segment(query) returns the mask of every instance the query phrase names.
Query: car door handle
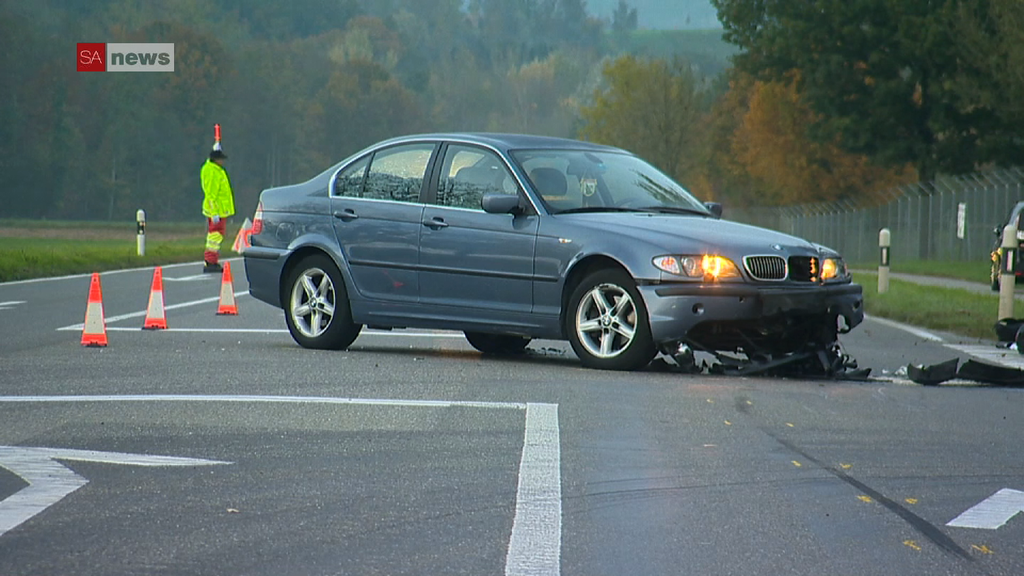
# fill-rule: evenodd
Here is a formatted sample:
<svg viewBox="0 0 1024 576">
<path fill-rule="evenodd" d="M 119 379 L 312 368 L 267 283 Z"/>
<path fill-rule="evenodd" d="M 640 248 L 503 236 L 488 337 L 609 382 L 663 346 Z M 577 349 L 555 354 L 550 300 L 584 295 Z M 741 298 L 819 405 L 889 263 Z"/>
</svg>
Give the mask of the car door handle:
<svg viewBox="0 0 1024 576">
<path fill-rule="evenodd" d="M 341 219 L 344 221 L 349 221 L 360 218 L 352 209 L 346 209 L 342 211 L 335 211 L 333 214 L 335 218 Z"/>
<path fill-rule="evenodd" d="M 438 217 L 434 217 L 433 219 L 421 221 L 423 225 L 435 230 L 445 228 L 449 226 L 442 218 Z"/>
</svg>

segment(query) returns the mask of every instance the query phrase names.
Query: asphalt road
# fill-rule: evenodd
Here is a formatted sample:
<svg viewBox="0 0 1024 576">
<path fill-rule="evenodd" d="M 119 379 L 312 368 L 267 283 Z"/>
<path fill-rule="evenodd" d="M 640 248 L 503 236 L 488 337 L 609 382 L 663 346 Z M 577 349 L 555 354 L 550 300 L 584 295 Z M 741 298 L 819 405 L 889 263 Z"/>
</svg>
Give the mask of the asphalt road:
<svg viewBox="0 0 1024 576">
<path fill-rule="evenodd" d="M 620 374 L 582 369 L 564 342 L 534 341 L 526 355 L 513 358 L 482 357 L 457 334 L 419 331 L 365 332 L 347 352 L 301 350 L 286 334 L 282 312 L 247 296 L 241 262 L 234 262 L 239 316 L 217 316 L 220 277 L 199 274 L 199 265 L 164 267 L 168 330 L 141 331 L 153 270 L 102 274 L 108 347 L 80 346 L 89 276 L 0 285 L 0 574 L 403 574 L 730 575 L 735 574 L 1020 575 L 1024 567 L 1024 475 L 1019 439 L 1024 435 L 1024 390 L 969 385 L 916 386 L 899 375 L 901 367 L 975 355 L 1022 367 L 1018 353 L 871 320 L 841 340 L 847 352 L 873 373 L 867 382 L 681 375 L 657 370 Z"/>
</svg>

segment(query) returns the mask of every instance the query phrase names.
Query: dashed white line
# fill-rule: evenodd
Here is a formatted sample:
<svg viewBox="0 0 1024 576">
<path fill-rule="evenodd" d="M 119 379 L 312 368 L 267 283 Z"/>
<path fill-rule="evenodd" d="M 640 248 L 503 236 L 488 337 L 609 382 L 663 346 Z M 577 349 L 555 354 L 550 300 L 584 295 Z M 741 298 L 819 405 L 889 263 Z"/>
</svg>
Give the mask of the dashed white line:
<svg viewBox="0 0 1024 576">
<path fill-rule="evenodd" d="M 183 308 L 210 303 L 219 302 L 220 296 L 203 299 L 165 306 L 165 310 L 170 310 Z M 108 317 L 104 319 L 107 324 L 123 320 L 135 318 L 145 317 L 147 310 L 143 310 L 136 312 Z M 84 323 L 80 323 L 72 325 L 57 328 L 57 331 L 79 331 L 84 329 Z M 248 294 L 248 290 L 234 292 L 234 296 L 237 298 Z M 112 330 L 108 325 L 107 330 Z"/>
</svg>

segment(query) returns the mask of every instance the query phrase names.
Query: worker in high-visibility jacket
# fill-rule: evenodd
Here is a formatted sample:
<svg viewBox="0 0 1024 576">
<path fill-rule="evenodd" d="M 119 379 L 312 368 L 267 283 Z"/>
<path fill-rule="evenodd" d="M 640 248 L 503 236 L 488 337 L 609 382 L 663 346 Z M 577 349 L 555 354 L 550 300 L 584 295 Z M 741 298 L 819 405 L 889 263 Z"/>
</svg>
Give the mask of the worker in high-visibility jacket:
<svg viewBox="0 0 1024 576">
<path fill-rule="evenodd" d="M 200 176 L 204 195 L 202 211 L 207 220 L 207 232 L 204 256 L 204 272 L 219 272 L 223 270 L 219 262 L 219 250 L 225 236 L 227 219 L 234 214 L 234 199 L 228 176 L 224 166 L 227 156 L 218 145 L 210 154 L 208 159 L 202 167 Z"/>
</svg>

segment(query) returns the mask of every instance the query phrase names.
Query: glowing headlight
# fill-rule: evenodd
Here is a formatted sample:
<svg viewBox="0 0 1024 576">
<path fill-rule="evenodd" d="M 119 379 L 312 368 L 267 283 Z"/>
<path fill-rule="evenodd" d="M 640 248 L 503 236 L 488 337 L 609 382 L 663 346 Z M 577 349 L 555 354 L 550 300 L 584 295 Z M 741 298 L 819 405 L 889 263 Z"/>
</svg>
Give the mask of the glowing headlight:
<svg viewBox="0 0 1024 576">
<path fill-rule="evenodd" d="M 821 278 L 824 282 L 832 279 L 844 277 L 847 275 L 847 271 L 845 263 L 841 258 L 826 258 L 822 260 L 821 267 Z"/>
<path fill-rule="evenodd" d="M 660 256 L 653 259 L 653 264 L 659 269 L 670 274 L 696 278 L 702 278 L 709 282 L 725 278 L 739 277 L 740 273 L 734 263 L 729 259 L 715 255 L 686 255 L 684 256 Z"/>
</svg>

